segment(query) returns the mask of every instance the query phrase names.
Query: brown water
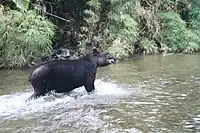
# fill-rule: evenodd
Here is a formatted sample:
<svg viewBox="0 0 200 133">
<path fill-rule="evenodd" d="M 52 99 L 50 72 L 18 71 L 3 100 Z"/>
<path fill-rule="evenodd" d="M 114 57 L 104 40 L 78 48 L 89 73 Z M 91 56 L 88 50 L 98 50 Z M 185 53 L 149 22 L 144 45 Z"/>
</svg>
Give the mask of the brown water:
<svg viewBox="0 0 200 133">
<path fill-rule="evenodd" d="M 31 86 L 27 83 L 28 71 L 0 71 L 0 132 L 4 132 L 9 133 L 13 132 L 58 133 L 64 133 L 68 132 L 79 133 L 132 133 L 138 132 L 149 133 L 165 133 L 172 132 L 177 133 L 200 132 L 200 79 L 200 55 L 173 55 L 165 57 L 159 56 L 147 56 L 143 58 L 131 59 L 127 61 L 120 62 L 115 65 L 98 69 L 98 75 L 95 83 L 96 89 L 95 93 L 88 96 L 83 87 L 78 88 L 69 96 L 62 96 L 60 93 L 60 99 L 50 95 L 28 102 L 24 102 L 32 93 Z"/>
</svg>

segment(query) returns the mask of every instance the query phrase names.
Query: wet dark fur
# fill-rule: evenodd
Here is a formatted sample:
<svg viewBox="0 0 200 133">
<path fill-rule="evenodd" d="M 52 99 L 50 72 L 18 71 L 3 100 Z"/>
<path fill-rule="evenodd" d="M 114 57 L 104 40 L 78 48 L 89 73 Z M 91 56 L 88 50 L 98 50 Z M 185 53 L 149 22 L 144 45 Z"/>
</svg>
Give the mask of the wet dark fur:
<svg viewBox="0 0 200 133">
<path fill-rule="evenodd" d="M 29 80 L 31 83 L 34 89 L 34 93 L 29 99 L 35 98 L 40 96 L 44 96 L 48 91 L 54 90 L 58 93 L 67 93 L 78 87 L 84 86 L 87 92 L 91 92 L 95 90 L 94 82 L 96 76 L 97 68 L 100 67 L 106 66 L 110 64 L 110 62 L 107 62 L 111 59 L 115 61 L 111 63 L 117 62 L 116 61 L 114 57 L 109 55 L 102 52 L 97 52 L 99 51 L 95 50 L 91 53 L 79 59 L 75 60 L 56 60 L 48 61 L 39 65 L 31 72 L 29 76 Z"/>
</svg>

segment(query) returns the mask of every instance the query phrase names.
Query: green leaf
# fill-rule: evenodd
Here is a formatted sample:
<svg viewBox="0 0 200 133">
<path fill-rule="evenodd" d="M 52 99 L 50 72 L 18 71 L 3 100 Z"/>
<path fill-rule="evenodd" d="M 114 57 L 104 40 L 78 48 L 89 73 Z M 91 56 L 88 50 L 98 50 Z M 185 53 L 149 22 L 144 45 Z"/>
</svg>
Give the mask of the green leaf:
<svg viewBox="0 0 200 133">
<path fill-rule="evenodd" d="M 23 10 L 27 10 L 29 6 L 30 0 L 12 0 L 16 5 L 17 7 Z"/>
</svg>

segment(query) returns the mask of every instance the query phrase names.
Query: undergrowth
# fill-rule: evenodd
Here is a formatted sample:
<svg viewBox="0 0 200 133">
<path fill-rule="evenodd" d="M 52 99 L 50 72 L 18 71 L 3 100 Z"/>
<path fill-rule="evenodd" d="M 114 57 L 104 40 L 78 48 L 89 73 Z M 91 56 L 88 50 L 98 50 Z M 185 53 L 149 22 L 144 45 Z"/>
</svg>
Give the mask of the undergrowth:
<svg viewBox="0 0 200 133">
<path fill-rule="evenodd" d="M 1 67 L 9 68 L 13 68 L 17 67 L 17 68 L 25 66 L 29 64 L 33 61 L 40 59 L 40 57 L 49 55 L 51 53 L 52 47 L 52 39 L 54 35 L 54 33 L 55 25 L 49 21 L 47 21 L 44 17 L 39 15 L 35 12 L 34 11 L 22 12 L 14 10 L 5 11 L 4 12 L 2 8 L 1 12 L 2 16 L 1 15 L 0 26 L 0 52 L 1 56 L 0 61 Z"/>
</svg>

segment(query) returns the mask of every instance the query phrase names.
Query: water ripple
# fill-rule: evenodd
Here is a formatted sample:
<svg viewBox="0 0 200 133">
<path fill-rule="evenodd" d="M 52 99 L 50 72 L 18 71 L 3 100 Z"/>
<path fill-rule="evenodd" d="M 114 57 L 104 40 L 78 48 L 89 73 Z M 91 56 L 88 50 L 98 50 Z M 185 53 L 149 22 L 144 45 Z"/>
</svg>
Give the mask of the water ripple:
<svg viewBox="0 0 200 133">
<path fill-rule="evenodd" d="M 105 132 L 115 132 L 112 130 L 110 130 L 110 125 L 112 128 L 112 123 L 107 122 L 100 118 L 100 115 L 105 108 L 109 108 L 110 104 L 114 105 L 117 104 L 120 99 L 130 96 L 130 94 L 135 94 L 141 93 L 140 89 L 126 88 L 123 87 L 114 83 L 110 83 L 97 80 L 95 83 L 96 89 L 94 94 L 88 95 L 83 87 L 78 88 L 72 92 L 70 96 L 64 96 L 61 94 L 57 94 L 61 96 L 58 98 L 56 98 L 52 95 L 48 95 L 37 99 L 26 102 L 27 98 L 32 94 L 32 91 L 23 92 L 0 96 L 1 105 L 0 108 L 0 124 L 1 122 L 0 131 L 3 132 L 17 130 L 17 132 L 27 132 L 31 131 L 36 132 L 47 132 L 45 131 L 54 132 L 64 131 L 67 132 L 75 132 L 79 131 L 86 132 L 94 132 L 98 131 Z M 10 124 L 15 122 L 19 123 L 12 127 L 6 128 L 6 125 Z M 125 132 L 134 132 L 137 130 L 131 129 L 126 129 Z M 15 127 L 18 125 L 24 125 L 26 128 Z M 24 120 L 28 122 L 24 124 Z M 48 129 L 44 128 L 44 127 L 48 126 Z M 119 128 L 115 128 L 116 131 Z M 68 128 L 70 130 L 65 130 Z"/>
</svg>

